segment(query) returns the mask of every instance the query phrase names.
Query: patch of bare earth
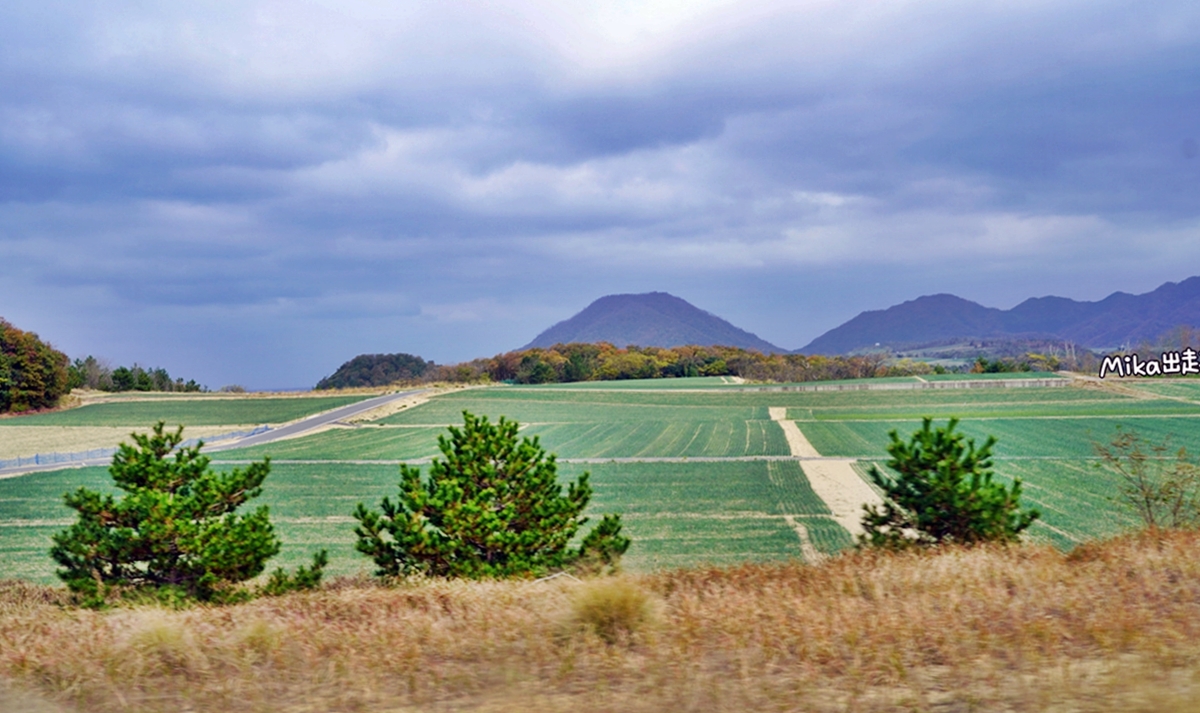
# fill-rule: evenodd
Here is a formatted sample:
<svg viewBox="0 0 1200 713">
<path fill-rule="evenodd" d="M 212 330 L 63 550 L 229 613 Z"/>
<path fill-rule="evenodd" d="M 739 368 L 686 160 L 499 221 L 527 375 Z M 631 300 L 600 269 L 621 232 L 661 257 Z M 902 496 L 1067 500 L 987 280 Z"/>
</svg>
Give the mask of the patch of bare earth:
<svg viewBox="0 0 1200 713">
<path fill-rule="evenodd" d="M 679 570 L 624 578 L 625 585 L 653 601 L 654 616 L 604 639 L 577 624 L 573 607 L 584 584 L 561 578 L 544 582 L 411 581 L 388 589 L 364 580 L 342 581 L 321 591 L 222 607 L 196 607 L 180 611 L 146 607 L 94 612 L 65 607 L 60 591 L 13 582 L 0 584 L 0 700 L 29 710 L 282 712 L 335 711 L 707 711 L 1193 711 L 1200 691 L 1200 533 L 1159 531 L 1083 546 L 1070 555 L 1040 546 L 949 548 L 921 553 L 854 552 L 815 566 L 787 563 Z"/>
<path fill-rule="evenodd" d="M 122 442 L 132 443 L 130 433 L 149 433 L 151 429 L 125 426 L 114 427 L 38 426 L 4 426 L 0 431 L 0 459 L 6 459 L 53 453 L 74 453 L 95 449 L 115 447 Z M 185 432 L 185 437 L 207 439 L 227 433 L 255 428 L 247 425 L 220 425 L 216 426 L 189 426 Z"/>
<path fill-rule="evenodd" d="M 864 505 L 882 503 L 882 498 L 860 476 L 854 467 L 855 459 L 825 458 L 813 447 L 794 422 L 786 418 L 786 408 L 772 406 L 769 411 L 770 418 L 777 422 L 783 431 L 792 455 L 802 460 L 801 466 L 813 490 L 830 508 L 833 518 L 855 538 L 864 531 L 861 523 Z"/>
</svg>

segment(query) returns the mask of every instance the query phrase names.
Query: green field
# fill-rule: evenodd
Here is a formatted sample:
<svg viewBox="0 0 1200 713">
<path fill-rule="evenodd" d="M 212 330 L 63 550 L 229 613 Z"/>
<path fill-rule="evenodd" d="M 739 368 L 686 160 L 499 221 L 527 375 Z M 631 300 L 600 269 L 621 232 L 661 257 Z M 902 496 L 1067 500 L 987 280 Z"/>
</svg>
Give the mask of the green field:
<svg viewBox="0 0 1200 713">
<path fill-rule="evenodd" d="M 364 461 L 381 460 L 415 460 L 438 454 L 437 436 L 446 433 L 445 427 L 437 426 L 402 427 L 376 427 L 367 426 L 359 428 L 342 428 L 325 431 L 312 435 L 249 448 L 235 449 L 221 452 L 220 457 L 225 460 L 255 460 L 267 455 L 277 459 L 331 461 L 356 460 Z"/>
<path fill-rule="evenodd" d="M 1093 442 L 1107 443 L 1115 433 L 1118 425 L 1133 429 L 1151 441 L 1160 441 L 1169 436 L 1173 445 L 1200 454 L 1200 433 L 1196 433 L 1200 421 L 1193 417 L 1136 415 L 1131 417 L 1002 418 L 964 419 L 957 429 L 981 443 L 991 434 L 999 440 L 993 452 L 1000 459 L 1043 458 L 1070 459 L 1088 459 L 1094 457 Z M 885 457 L 889 430 L 896 430 L 904 439 L 921 426 L 920 420 L 913 419 L 892 421 L 876 420 L 852 421 L 799 421 L 798 425 L 815 448 L 824 455 L 859 458 Z M 945 420 L 939 419 L 935 423 L 944 424 Z"/>
<path fill-rule="evenodd" d="M 1026 502 L 1044 513 L 1029 535 L 1063 548 L 1137 525 L 1131 515 L 1115 501 L 1119 481 L 1094 465 L 1092 441 L 1108 441 L 1119 425 L 1200 453 L 1200 383 L 1124 381 L 1121 390 L 1072 387 L 830 391 L 772 391 L 700 379 L 525 387 L 507 386 L 455 391 L 371 423 L 219 454 L 218 469 L 234 467 L 221 462 L 273 457 L 274 464 L 260 501 L 269 505 L 285 550 L 271 566 L 301 564 L 318 546 L 330 549 L 334 574 L 368 571 L 372 564 L 353 551 L 353 505 L 393 494 L 398 480 L 397 461 L 426 459 L 437 454 L 436 438 L 450 424 L 461 423 L 461 411 L 519 420 L 523 435 L 534 436 L 559 458 L 564 479 L 589 470 L 595 494 L 588 515 L 619 511 L 634 542 L 625 562 L 632 570 L 801 556 L 800 526 L 818 552 L 835 553 L 852 542 L 810 487 L 799 462 L 780 457 L 790 453 L 782 431 L 768 416 L 768 407 L 783 407 L 820 454 L 859 459 L 860 470 L 885 460 L 889 429 L 906 436 L 919 426 L 921 416 L 961 416 L 961 430 L 978 441 L 996 435 L 996 472 L 1000 480 L 1023 479 Z M 61 505 L 61 494 L 76 487 L 111 488 L 104 468 L 87 468 L 0 478 L 0 575 L 51 581 L 54 567 L 46 554 L 50 535 L 70 522 L 72 514 Z M 364 397 L 324 397 L 311 399 L 170 400 L 101 404 L 71 411 L 7 420 L 48 425 L 144 425 L 160 418 L 190 425 L 287 421 Z"/>
<path fill-rule="evenodd" d="M 802 517 L 817 549 L 832 553 L 850 544 L 849 535 L 828 517 L 828 508 L 813 494 L 798 466 L 792 461 L 562 464 L 559 472 L 568 479 L 588 470 L 595 493 L 589 512 L 595 521 L 603 512 L 620 512 L 634 543 L 626 557 L 627 566 L 639 570 L 668 566 L 799 557 L 797 536 L 784 520 L 785 515 Z M 307 464 L 281 463 L 273 465 L 262 496 L 253 502 L 268 505 L 284 549 L 271 565 L 292 567 L 304 563 L 316 548 L 330 549 L 333 575 L 371 570 L 371 563 L 353 550 L 353 511 L 359 501 L 375 506 L 383 495 L 394 497 L 399 478 L 397 466 L 388 464 Z M 51 535 L 70 524 L 74 513 L 61 505 L 62 493 L 81 486 L 112 493 L 111 481 L 102 467 L 33 474 L 0 482 L 0 578 L 13 576 L 51 582 L 54 565 L 47 555 Z"/>
</svg>

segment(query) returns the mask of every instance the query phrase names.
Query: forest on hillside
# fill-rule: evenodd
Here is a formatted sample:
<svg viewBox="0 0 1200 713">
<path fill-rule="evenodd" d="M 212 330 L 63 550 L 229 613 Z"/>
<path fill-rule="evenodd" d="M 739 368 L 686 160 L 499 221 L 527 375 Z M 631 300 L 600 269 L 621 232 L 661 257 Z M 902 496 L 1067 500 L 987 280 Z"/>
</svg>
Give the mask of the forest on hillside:
<svg viewBox="0 0 1200 713">
<path fill-rule="evenodd" d="M 393 383 L 468 382 L 490 381 L 529 384 L 709 376 L 734 376 L 753 381 L 774 382 L 797 382 L 864 378 L 933 373 L 937 368 L 923 362 L 904 360 L 889 364 L 885 354 L 838 356 L 790 354 L 763 354 L 757 351 L 725 346 L 644 347 L 632 346 L 620 348 L 607 342 L 559 344 L 546 348 L 534 347 L 453 365 L 439 365 L 408 354 L 384 355 L 361 355 L 344 364 L 332 375 L 321 380 L 317 388 L 381 386 Z M 395 364 L 407 364 L 407 370 L 396 369 Z M 1015 364 L 1007 370 L 1020 370 Z"/>
</svg>

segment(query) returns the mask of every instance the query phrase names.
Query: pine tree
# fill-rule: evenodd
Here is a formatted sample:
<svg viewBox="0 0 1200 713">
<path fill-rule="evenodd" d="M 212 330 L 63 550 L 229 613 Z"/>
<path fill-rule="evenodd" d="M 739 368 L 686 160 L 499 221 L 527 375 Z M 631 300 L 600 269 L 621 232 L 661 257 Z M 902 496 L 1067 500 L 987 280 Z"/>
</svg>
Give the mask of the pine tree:
<svg viewBox="0 0 1200 713">
<path fill-rule="evenodd" d="M 501 417 L 497 424 L 465 412 L 463 428 L 449 427 L 450 438 L 439 436 L 438 445 L 445 459 L 433 459 L 428 480 L 422 480 L 419 469 L 402 465 L 398 501 L 383 497 L 380 512 L 369 510 L 360 503 L 356 511 L 358 550 L 374 560 L 382 577 L 418 573 L 435 576 L 492 577 L 536 575 L 578 564 L 591 568 L 613 566 L 629 545 L 629 539 L 620 535 L 620 516 L 607 514 L 576 550 L 568 545 L 586 519 L 580 516 L 592 495 L 587 473 L 568 485 L 565 496 L 557 479 L 556 456 L 546 454 L 536 438 L 517 440 L 518 423 Z"/>
<path fill-rule="evenodd" d="M 863 521 L 865 533 L 859 538 L 863 544 L 890 547 L 947 543 L 1012 542 L 1041 515 L 1037 510 L 1021 512 L 1019 508 L 1021 481 L 1015 478 L 1011 489 L 993 481 L 991 450 L 997 440 L 990 436 L 978 450 L 973 440 L 953 431 L 959 420 L 951 418 L 945 428 L 931 429 L 932 419 L 924 417 L 922 428 L 913 434 L 908 444 L 902 441 L 895 430 L 889 433 L 890 443 L 887 449 L 892 458 L 886 464 L 899 475 L 893 479 L 872 466 L 869 476 L 886 493 L 883 507 L 867 506 Z"/>
<path fill-rule="evenodd" d="M 120 499 L 83 488 L 65 495 L 65 504 L 78 512 L 78 522 L 53 537 L 52 557 L 63 567 L 57 572 L 71 590 L 97 602 L 109 587 L 169 588 L 206 601 L 229 591 L 234 584 L 253 578 L 263 571 L 266 561 L 281 549 L 264 505 L 244 516 L 234 510 L 261 493 L 261 484 L 270 471 L 269 458 L 225 474 L 209 470 L 209 458 L 200 454 L 201 444 L 181 448 L 183 427 L 167 433 L 161 420 L 149 435 L 132 434 L 136 447 L 122 442 L 109 470 L 116 486 L 126 493 Z"/>
</svg>

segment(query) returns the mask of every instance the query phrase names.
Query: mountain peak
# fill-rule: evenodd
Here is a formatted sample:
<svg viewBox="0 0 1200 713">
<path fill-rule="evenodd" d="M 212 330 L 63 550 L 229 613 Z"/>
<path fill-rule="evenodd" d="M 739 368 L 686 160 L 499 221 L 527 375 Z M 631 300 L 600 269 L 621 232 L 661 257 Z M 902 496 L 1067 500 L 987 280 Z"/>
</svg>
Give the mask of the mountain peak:
<svg viewBox="0 0 1200 713">
<path fill-rule="evenodd" d="M 707 346 L 720 345 L 753 349 L 766 353 L 786 351 L 710 313 L 700 309 L 680 298 L 664 292 L 651 292 L 639 294 L 613 294 L 597 299 L 576 315 L 547 329 L 523 348 L 548 347 L 558 343 L 581 342 L 585 343 L 606 342 L 622 347 L 630 345 L 666 347 L 689 345 Z"/>
<path fill-rule="evenodd" d="M 1086 347 L 1101 349 L 1153 339 L 1178 326 L 1200 327 L 1200 277 L 1191 277 L 1179 283 L 1167 282 L 1151 292 L 1136 295 L 1116 291 L 1097 303 L 1050 296 L 1028 299 L 1009 310 L 992 309 L 949 294 L 925 296 L 882 310 L 866 311 L 822 335 L 800 350 L 804 353 L 828 354 L 847 353 L 877 345 L 896 347 L 960 338 L 1051 338 L 1072 341 Z"/>
</svg>

